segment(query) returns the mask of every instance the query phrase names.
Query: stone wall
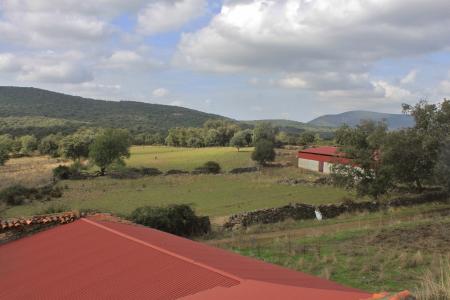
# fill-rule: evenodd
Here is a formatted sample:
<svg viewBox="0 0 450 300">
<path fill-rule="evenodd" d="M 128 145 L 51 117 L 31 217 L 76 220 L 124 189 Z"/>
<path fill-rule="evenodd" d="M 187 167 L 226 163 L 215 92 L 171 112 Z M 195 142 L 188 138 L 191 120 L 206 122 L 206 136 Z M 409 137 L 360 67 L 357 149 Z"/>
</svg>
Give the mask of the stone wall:
<svg viewBox="0 0 450 300">
<path fill-rule="evenodd" d="M 315 219 L 315 209 L 319 209 L 324 219 L 334 218 L 344 213 L 361 212 L 374 212 L 391 207 L 409 206 L 433 202 L 442 203 L 449 201 L 449 195 L 442 191 L 435 191 L 416 195 L 405 196 L 392 199 L 386 202 L 368 201 L 359 202 L 347 201 L 337 204 L 331 204 L 315 206 L 299 203 L 291 204 L 281 207 L 257 210 L 238 214 L 230 216 L 228 220 L 223 227 L 227 229 L 233 229 L 250 226 L 256 224 L 265 224 L 281 222 L 287 219 L 302 220 Z"/>
</svg>

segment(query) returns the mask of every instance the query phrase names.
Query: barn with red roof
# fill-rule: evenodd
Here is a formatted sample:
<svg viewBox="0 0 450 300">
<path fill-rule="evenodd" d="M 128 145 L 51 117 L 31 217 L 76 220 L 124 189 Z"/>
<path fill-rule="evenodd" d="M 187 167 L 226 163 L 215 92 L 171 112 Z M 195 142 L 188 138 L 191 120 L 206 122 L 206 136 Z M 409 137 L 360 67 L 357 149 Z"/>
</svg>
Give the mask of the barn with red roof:
<svg viewBox="0 0 450 300">
<path fill-rule="evenodd" d="M 181 299 L 313 299 L 356 300 L 370 298 L 370 294 L 353 288 L 345 287 L 334 282 L 277 266 L 156 230 L 133 224 L 109 221 L 94 217 L 77 219 L 70 224 L 58 226 L 5 244 L 0 245 L 0 299 Z"/>
<path fill-rule="evenodd" d="M 321 147 L 310 148 L 304 149 L 298 152 L 298 167 L 301 168 L 327 174 L 331 172 L 332 166 L 337 163 L 346 164 L 350 162 L 350 160 L 344 157 L 342 153 L 340 152 L 338 147 L 330 146 L 325 146 Z"/>
</svg>

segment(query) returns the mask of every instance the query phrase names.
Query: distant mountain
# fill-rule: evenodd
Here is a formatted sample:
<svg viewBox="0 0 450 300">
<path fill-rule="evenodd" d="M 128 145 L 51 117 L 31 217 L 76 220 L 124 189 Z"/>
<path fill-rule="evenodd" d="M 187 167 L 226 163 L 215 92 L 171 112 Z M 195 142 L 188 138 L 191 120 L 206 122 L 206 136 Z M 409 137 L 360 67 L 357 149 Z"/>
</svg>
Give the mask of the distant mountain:
<svg viewBox="0 0 450 300">
<path fill-rule="evenodd" d="M 317 118 L 307 123 L 307 124 L 316 126 L 337 127 L 341 126 L 342 124 L 346 124 L 352 127 L 357 126 L 362 120 L 382 121 L 387 124 L 389 129 L 393 130 L 397 129 L 410 127 L 414 126 L 414 120 L 412 116 L 401 114 L 393 114 L 383 113 L 368 111 L 350 111 L 339 114 L 331 115 L 325 115 Z"/>
<path fill-rule="evenodd" d="M 265 119 L 263 120 L 240 121 L 241 123 L 246 124 L 253 126 L 257 124 L 257 123 L 266 122 L 270 123 L 274 126 L 280 128 L 280 130 L 293 133 L 299 133 L 304 131 L 321 132 L 331 132 L 335 129 L 325 126 L 318 126 L 313 124 L 309 124 L 297 121 L 281 119 Z"/>
<path fill-rule="evenodd" d="M 80 126 L 127 128 L 133 132 L 163 132 L 173 127 L 201 127 L 207 119 L 227 119 L 224 117 L 181 107 L 128 101 L 109 101 L 97 100 L 68 95 L 35 88 L 9 87 L 0 87 L 0 123 L 1 127 L 0 133 L 34 133 L 33 129 L 38 128 L 40 135 L 50 132 L 68 132 L 73 131 Z M 14 126 L 11 132 L 6 126 Z M 48 129 L 43 131 L 42 127 Z"/>
</svg>

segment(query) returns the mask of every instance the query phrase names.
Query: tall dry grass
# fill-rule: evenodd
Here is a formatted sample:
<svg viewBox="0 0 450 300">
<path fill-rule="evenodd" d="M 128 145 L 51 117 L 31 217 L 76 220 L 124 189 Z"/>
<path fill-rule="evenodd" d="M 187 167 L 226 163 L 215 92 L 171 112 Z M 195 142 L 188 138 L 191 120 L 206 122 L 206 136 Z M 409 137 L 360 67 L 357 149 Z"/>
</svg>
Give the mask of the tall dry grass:
<svg viewBox="0 0 450 300">
<path fill-rule="evenodd" d="M 415 294 L 419 300 L 446 300 L 450 299 L 450 256 L 445 258 L 439 258 L 439 262 L 436 266 L 432 267 L 424 273 L 423 278 L 416 291 Z"/>
</svg>

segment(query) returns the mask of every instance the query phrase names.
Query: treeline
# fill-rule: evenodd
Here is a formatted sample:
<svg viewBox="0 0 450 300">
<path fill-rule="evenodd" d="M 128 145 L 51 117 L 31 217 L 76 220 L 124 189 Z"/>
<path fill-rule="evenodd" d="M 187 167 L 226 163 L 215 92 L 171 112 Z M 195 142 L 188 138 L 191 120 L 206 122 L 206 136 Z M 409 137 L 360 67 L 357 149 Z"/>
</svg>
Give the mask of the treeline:
<svg viewBox="0 0 450 300">
<path fill-rule="evenodd" d="M 266 131 L 270 131 L 273 137 L 273 141 L 276 146 L 288 145 L 307 145 L 318 141 L 321 137 L 311 132 L 304 132 L 300 134 L 296 133 L 288 133 L 280 130 L 267 122 L 258 123 L 253 129 L 243 129 L 236 123 L 225 120 L 209 120 L 200 128 L 174 128 L 169 130 L 168 136 L 164 139 L 164 143 L 169 146 L 182 147 L 195 147 L 232 146 L 238 148 L 253 146 L 258 137 L 259 132 Z"/>
<path fill-rule="evenodd" d="M 364 122 L 355 128 L 343 126 L 336 133 L 336 142 L 342 146 L 341 151 L 349 158 L 353 160 L 353 165 L 337 165 L 333 170 L 332 176 L 336 184 L 351 189 L 356 189 L 359 195 L 368 195 L 377 199 L 393 190 L 404 188 L 411 190 L 421 191 L 427 186 L 442 186 L 450 191 L 450 100 L 445 100 L 439 104 L 430 104 L 423 101 L 413 106 L 409 105 L 403 105 L 404 112 L 413 116 L 416 124 L 411 128 L 394 131 L 388 131 L 386 125 L 382 123 Z"/>
</svg>

